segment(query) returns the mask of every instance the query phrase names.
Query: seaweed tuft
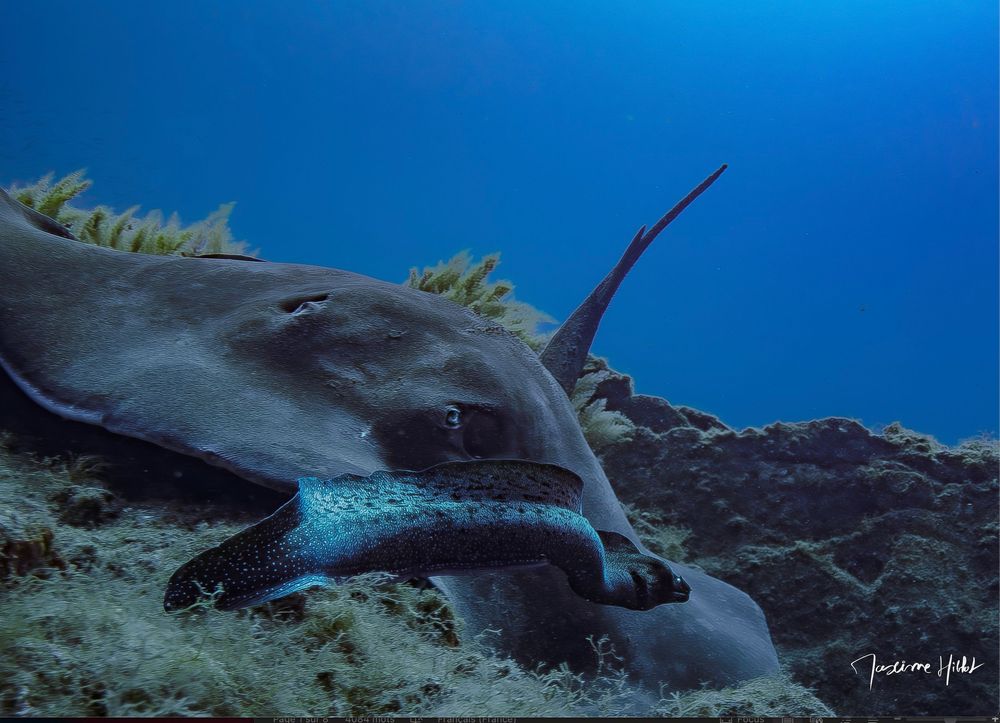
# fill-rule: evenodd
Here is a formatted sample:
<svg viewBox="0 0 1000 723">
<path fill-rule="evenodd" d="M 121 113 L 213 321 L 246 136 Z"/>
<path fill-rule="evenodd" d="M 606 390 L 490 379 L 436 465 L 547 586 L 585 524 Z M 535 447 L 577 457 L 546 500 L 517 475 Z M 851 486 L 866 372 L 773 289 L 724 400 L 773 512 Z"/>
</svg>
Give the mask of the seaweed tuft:
<svg viewBox="0 0 1000 723">
<path fill-rule="evenodd" d="M 52 172 L 30 184 L 10 187 L 10 194 L 22 203 L 54 219 L 68 228 L 80 241 L 117 250 L 158 255 L 196 255 L 211 254 L 254 255 L 258 252 L 247 252 L 247 245 L 234 239 L 228 224 L 234 203 L 221 204 L 217 210 L 204 219 L 188 226 L 182 225 L 177 214 L 173 214 L 164 222 L 162 213 L 154 209 L 141 218 L 138 214 L 139 206 L 132 206 L 121 214 L 106 206 L 98 206 L 89 210 L 75 207 L 69 203 L 93 185 L 82 168 L 54 182 Z"/>
<path fill-rule="evenodd" d="M 768 717 L 791 716 L 799 717 L 816 716 L 827 717 L 837 715 L 830 708 L 815 697 L 813 691 L 794 682 L 786 671 L 779 674 L 752 679 L 737 686 L 715 689 L 706 688 L 699 690 L 668 694 L 662 698 L 655 712 L 660 716 L 673 717 L 763 716 Z"/>
<path fill-rule="evenodd" d="M 425 267 L 421 273 L 413 267 L 405 284 L 411 288 L 440 295 L 470 309 L 479 315 L 497 322 L 509 330 L 535 351 L 540 351 L 546 340 L 539 330 L 539 325 L 555 321 L 550 316 L 530 305 L 513 299 L 514 284 L 505 280 L 490 281 L 489 277 L 499 263 L 500 253 L 489 254 L 474 262 L 468 251 L 462 251 L 446 262 L 439 262 L 435 267 Z"/>
</svg>

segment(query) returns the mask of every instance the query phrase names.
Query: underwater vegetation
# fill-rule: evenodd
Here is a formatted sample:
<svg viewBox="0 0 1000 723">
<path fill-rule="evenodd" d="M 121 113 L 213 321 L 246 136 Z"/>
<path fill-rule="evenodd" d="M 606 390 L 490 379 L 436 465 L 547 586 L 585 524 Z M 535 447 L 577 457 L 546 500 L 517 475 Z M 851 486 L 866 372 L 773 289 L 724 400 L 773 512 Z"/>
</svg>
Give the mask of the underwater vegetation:
<svg viewBox="0 0 1000 723">
<path fill-rule="evenodd" d="M 500 253 L 488 254 L 475 263 L 468 252 L 464 250 L 446 262 L 439 262 L 435 267 L 426 267 L 421 273 L 416 269 L 411 269 L 406 283 L 409 287 L 436 294 L 467 307 L 484 317 L 502 324 L 535 351 L 541 351 L 547 338 L 537 330 L 540 324 L 554 322 L 553 318 L 528 304 L 514 300 L 512 296 L 514 285 L 507 280 L 490 280 L 489 276 L 499 264 Z"/>
<path fill-rule="evenodd" d="M 617 668 L 615 654 L 600 639 L 592 642 L 601 673 L 587 680 L 564 667 L 528 670 L 489 651 L 488 640 L 469 640 L 437 591 L 403 584 L 383 584 L 375 574 L 235 614 L 220 612 L 206 604 L 169 616 L 162 611 L 163 586 L 169 572 L 198 552 L 225 539 L 256 519 L 229 505 L 182 505 L 155 499 L 129 500 L 107 488 L 101 462 L 91 458 L 42 458 L 10 450 L 8 437 L 0 448 L 0 715 L 48 716 L 121 715 L 352 715 L 377 714 L 562 716 L 619 714 L 636 710 L 637 693 Z M 829 712 L 808 691 L 785 676 L 773 676 L 727 690 L 670 691 L 642 710 L 657 715 L 716 715 L 721 712 L 772 715 L 780 711 Z"/>
<path fill-rule="evenodd" d="M 245 243 L 234 240 L 227 221 L 235 204 L 224 204 L 208 217 L 191 225 L 182 226 L 177 214 L 172 214 L 164 223 L 162 212 L 154 210 L 139 218 L 139 206 L 133 206 L 120 214 L 103 205 L 88 210 L 77 208 L 68 202 L 89 188 L 93 182 L 84 177 L 84 170 L 78 170 L 53 182 L 51 173 L 28 185 L 10 187 L 9 193 L 20 202 L 65 225 L 81 241 L 118 250 L 142 253 L 191 255 L 216 254 L 247 255 Z"/>
<path fill-rule="evenodd" d="M 906 635 L 924 635 L 914 644 L 988 658 L 996 633 L 996 444 L 987 440 L 949 449 L 893 425 L 877 436 L 850 420 L 827 420 L 736 432 L 708 414 L 634 393 L 631 379 L 591 356 L 571 396 L 582 426 L 647 546 L 673 559 L 685 560 L 747 591 L 762 606 L 789 672 L 721 690 L 661 691 L 659 700 L 642 699 L 617 666 L 618 656 L 602 640 L 591 640 L 598 673 L 587 680 L 564 667 L 527 670 L 491 652 L 487 640 L 470 639 L 442 596 L 421 586 L 381 584 L 372 576 L 232 615 L 203 606 L 173 615 L 162 613 L 162 590 L 170 570 L 260 517 L 227 499 L 184 506 L 106 483 L 119 460 L 36 456 L 13 424 L 0 461 L 0 713 L 20 715 L 286 714 L 577 715 L 648 713 L 663 715 L 820 715 L 903 711 L 912 715 L 974 710 L 997 702 L 991 674 L 954 681 L 948 689 L 885 686 L 870 696 L 848 665 L 875 644 L 909 644 Z M 87 183 L 78 175 L 17 190 L 95 243 L 147 253 L 241 253 L 243 246 L 209 245 L 207 231 L 231 244 L 225 217 L 189 226 L 155 220 L 137 245 L 128 221 L 115 233 L 122 214 L 72 209 L 67 202 Z M 407 284 L 452 299 L 504 324 L 537 350 L 544 314 L 512 298 L 513 284 L 489 280 L 498 259 L 491 255 L 475 263 L 467 254 L 410 276 Z M 816 687 L 824 704 L 799 683 Z"/>
</svg>

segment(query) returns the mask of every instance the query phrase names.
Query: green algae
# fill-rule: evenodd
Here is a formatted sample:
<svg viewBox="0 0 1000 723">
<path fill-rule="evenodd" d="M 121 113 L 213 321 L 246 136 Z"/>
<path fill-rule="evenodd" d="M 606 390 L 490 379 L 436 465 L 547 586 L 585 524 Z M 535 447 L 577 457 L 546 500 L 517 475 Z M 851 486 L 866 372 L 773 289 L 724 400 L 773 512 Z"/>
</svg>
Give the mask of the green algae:
<svg viewBox="0 0 1000 723">
<path fill-rule="evenodd" d="M 54 219 L 68 228 L 83 242 L 123 251 L 161 255 L 247 254 L 245 243 L 234 240 L 228 221 L 235 204 L 223 204 L 205 219 L 189 225 L 183 225 L 175 213 L 165 221 L 161 212 L 156 209 L 138 217 L 139 206 L 133 206 L 120 214 L 105 205 L 85 210 L 69 203 L 92 186 L 92 181 L 86 178 L 82 169 L 54 181 L 51 173 L 30 184 L 10 187 L 10 194 L 22 203 Z"/>
</svg>

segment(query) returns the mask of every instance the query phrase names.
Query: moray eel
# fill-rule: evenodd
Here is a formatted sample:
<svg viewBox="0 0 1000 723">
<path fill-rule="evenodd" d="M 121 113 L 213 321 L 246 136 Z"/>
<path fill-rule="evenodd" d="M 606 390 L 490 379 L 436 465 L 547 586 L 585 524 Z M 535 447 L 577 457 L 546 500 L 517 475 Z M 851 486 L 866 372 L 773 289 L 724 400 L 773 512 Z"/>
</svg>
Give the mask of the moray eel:
<svg viewBox="0 0 1000 723">
<path fill-rule="evenodd" d="M 512 460 L 444 463 L 416 473 L 377 472 L 367 477 L 347 474 L 328 480 L 300 478 L 298 493 L 271 516 L 196 557 L 174 573 L 165 592 L 164 607 L 169 611 L 190 607 L 205 593 L 221 590 L 214 603 L 224 611 L 258 604 L 332 580 L 375 571 L 385 571 L 400 579 L 435 574 L 455 574 L 491 568 L 550 564 L 563 570 L 575 594 L 593 602 L 639 610 L 688 600 L 690 588 L 663 560 L 642 554 L 625 536 L 609 531 L 595 531 L 581 513 L 583 483 L 576 474 L 554 465 Z"/>
</svg>

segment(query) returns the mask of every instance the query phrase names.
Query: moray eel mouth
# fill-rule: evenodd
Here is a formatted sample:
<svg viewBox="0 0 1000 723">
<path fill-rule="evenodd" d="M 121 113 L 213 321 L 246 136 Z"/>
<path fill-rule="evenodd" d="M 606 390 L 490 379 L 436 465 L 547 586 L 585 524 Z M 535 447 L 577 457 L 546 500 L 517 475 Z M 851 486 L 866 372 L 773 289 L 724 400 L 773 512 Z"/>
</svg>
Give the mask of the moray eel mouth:
<svg viewBox="0 0 1000 723">
<path fill-rule="evenodd" d="M 419 472 L 377 472 L 367 477 L 347 474 L 328 480 L 301 478 L 298 494 L 269 517 L 189 561 L 171 576 L 163 605 L 168 612 L 187 608 L 209 595 L 218 609 L 229 610 L 259 604 L 294 592 L 368 572 L 387 572 L 396 579 L 550 564 L 563 570 L 574 593 L 593 602 L 638 610 L 688 601 L 691 587 L 661 559 L 642 553 L 628 538 L 614 531 L 596 531 L 582 515 L 582 482 L 576 474 L 559 466 L 514 460 L 443 463 Z"/>
<path fill-rule="evenodd" d="M 687 602 L 690 598 L 691 588 L 683 578 L 675 573 L 672 582 L 673 586 L 672 597 L 668 602 L 677 603 Z"/>
</svg>

